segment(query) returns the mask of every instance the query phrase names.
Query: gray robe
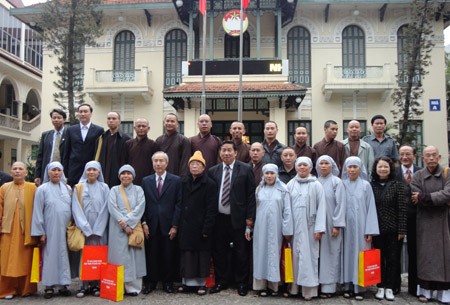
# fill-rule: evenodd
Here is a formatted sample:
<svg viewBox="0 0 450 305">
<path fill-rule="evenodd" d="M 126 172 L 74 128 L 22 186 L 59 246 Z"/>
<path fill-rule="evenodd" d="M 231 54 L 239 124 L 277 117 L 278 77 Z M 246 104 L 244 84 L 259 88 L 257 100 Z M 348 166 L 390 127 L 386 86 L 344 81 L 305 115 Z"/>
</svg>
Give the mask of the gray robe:
<svg viewBox="0 0 450 305">
<path fill-rule="evenodd" d="M 289 194 L 283 185 L 268 186 L 266 185 L 256 190 L 256 218 L 253 239 L 253 277 L 259 280 L 263 279 L 272 282 L 280 282 L 280 256 L 283 236 L 291 236 L 293 233 L 293 222 L 291 212 L 291 206 Z"/>
<path fill-rule="evenodd" d="M 450 283 L 450 178 L 443 178 L 443 170 L 441 166 L 432 174 L 425 168 L 416 172 L 413 177 L 410 185 L 412 192 L 426 193 L 431 195 L 431 202 L 419 202 L 417 205 L 417 221 L 416 225 L 417 231 L 417 274 L 422 288 L 428 289 L 425 282 L 431 282 Z"/>
<path fill-rule="evenodd" d="M 140 220 L 145 210 L 145 200 L 144 193 L 141 187 L 132 184 L 124 189 L 128 199 L 131 210 L 129 214 L 118 186 L 113 187 L 109 194 L 108 208 L 110 215 L 109 229 L 108 260 L 110 263 L 124 266 L 124 270 L 125 282 L 131 282 L 146 275 L 146 267 L 145 252 L 144 248 L 132 247 L 128 246 L 128 236 L 118 223 L 122 218 L 133 229 Z"/>
<path fill-rule="evenodd" d="M 72 213 L 77 226 L 83 233 L 86 237 L 85 245 L 107 245 L 107 235 L 106 228 L 108 223 L 109 217 L 108 207 L 109 189 L 108 185 L 102 182 L 97 181 L 92 184 L 85 182 L 82 183 L 83 187 L 82 194 L 82 209 L 78 199 L 78 191 L 75 187 L 72 198 Z"/>
<path fill-rule="evenodd" d="M 341 282 L 346 283 L 353 283 L 355 286 L 358 285 L 358 264 L 359 252 L 363 250 L 367 250 L 371 248 L 370 244 L 366 242 L 365 235 L 379 235 L 379 231 L 377 214 L 374 196 L 370 183 L 359 177 L 354 181 L 347 179 L 343 180 L 347 199 L 346 212 L 346 226 L 343 233 L 343 255 L 342 278 Z"/>
<path fill-rule="evenodd" d="M 38 188 L 35 195 L 32 221 L 31 236 L 38 236 L 46 235 L 46 242 L 42 249 L 42 257 L 43 261 L 42 270 L 42 279 L 41 283 L 46 286 L 59 285 L 71 285 L 71 278 L 66 235 L 66 230 L 71 218 L 71 207 L 70 188 L 63 183 L 55 184 L 48 182 Z"/>
<path fill-rule="evenodd" d="M 344 186 L 340 178 L 330 174 L 325 177 L 322 176 L 318 178 L 323 187 L 327 204 L 326 213 L 326 232 L 320 242 L 320 267 L 319 282 L 322 284 L 334 284 L 340 281 L 342 238 L 342 229 L 337 237 L 332 237 L 332 231 L 334 227 L 339 228 L 345 228 L 346 196 Z"/>
<path fill-rule="evenodd" d="M 294 283 L 301 286 L 310 287 L 318 286 L 319 282 L 318 266 L 319 252 L 319 240 L 314 240 L 314 233 L 326 232 L 326 204 L 324 192 L 322 186 L 315 177 L 310 175 L 308 178 L 302 179 L 297 176 L 288 183 L 287 187 L 290 193 L 292 212 L 294 224 L 293 243 L 292 247 L 293 255 Z M 300 183 L 299 179 L 303 180 Z"/>
</svg>

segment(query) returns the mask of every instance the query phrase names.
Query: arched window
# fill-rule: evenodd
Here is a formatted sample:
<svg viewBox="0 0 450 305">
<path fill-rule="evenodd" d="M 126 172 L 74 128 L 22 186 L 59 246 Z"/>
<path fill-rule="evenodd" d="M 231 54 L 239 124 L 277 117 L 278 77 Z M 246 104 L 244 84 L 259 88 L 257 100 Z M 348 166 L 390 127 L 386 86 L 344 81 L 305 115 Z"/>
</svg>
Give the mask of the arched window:
<svg viewBox="0 0 450 305">
<path fill-rule="evenodd" d="M 225 44 L 224 57 L 227 58 L 239 58 L 239 40 L 240 40 L 239 36 L 231 36 L 227 34 L 225 34 Z M 245 58 L 249 58 L 250 56 L 250 36 L 248 32 L 249 31 L 246 31 L 243 36 L 243 57 Z"/>
<path fill-rule="evenodd" d="M 118 33 L 115 39 L 114 46 L 114 68 L 113 81 L 135 81 L 135 35 L 130 31 L 126 30 Z"/>
<path fill-rule="evenodd" d="M 182 61 L 187 61 L 187 35 L 183 30 L 175 29 L 166 34 L 165 40 L 164 63 L 165 79 L 164 86 L 166 87 L 175 85 L 181 83 L 182 73 Z"/>
<path fill-rule="evenodd" d="M 407 32 L 407 25 L 402 25 L 399 29 L 397 33 L 397 52 L 398 74 L 398 81 L 401 86 L 407 83 L 409 78 L 407 70 L 407 66 L 409 61 L 409 56 L 410 52 L 408 52 L 407 37 L 406 30 Z M 413 83 L 417 83 L 420 79 L 420 75 L 417 70 L 413 78 Z"/>
<path fill-rule="evenodd" d="M 365 36 L 363 30 L 358 26 L 354 25 L 350 25 L 345 28 L 342 33 L 342 54 L 343 76 L 345 78 L 365 78 Z"/>
<path fill-rule="evenodd" d="M 287 35 L 287 57 L 289 61 L 289 81 L 294 82 L 303 86 L 307 87 L 311 87 L 311 50 L 310 35 L 309 31 L 305 28 L 300 26 L 296 26 L 289 31 Z"/>
</svg>

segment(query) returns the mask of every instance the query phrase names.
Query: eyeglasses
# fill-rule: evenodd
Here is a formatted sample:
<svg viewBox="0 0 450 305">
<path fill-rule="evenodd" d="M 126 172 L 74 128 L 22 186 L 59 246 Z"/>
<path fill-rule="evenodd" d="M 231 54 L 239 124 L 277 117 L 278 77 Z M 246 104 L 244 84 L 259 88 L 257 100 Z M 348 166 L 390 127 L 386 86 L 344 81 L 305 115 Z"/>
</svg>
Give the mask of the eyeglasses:
<svg viewBox="0 0 450 305">
<path fill-rule="evenodd" d="M 409 156 L 413 155 L 413 154 L 409 152 L 404 152 L 406 153 L 400 153 L 400 156 Z"/>
</svg>

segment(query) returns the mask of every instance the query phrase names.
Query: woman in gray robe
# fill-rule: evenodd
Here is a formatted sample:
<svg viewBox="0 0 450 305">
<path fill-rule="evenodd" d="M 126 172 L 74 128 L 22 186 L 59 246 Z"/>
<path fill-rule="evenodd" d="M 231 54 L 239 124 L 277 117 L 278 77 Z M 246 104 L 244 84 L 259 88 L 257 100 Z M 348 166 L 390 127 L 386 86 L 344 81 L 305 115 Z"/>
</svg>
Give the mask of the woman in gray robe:
<svg viewBox="0 0 450 305">
<path fill-rule="evenodd" d="M 104 181 L 100 163 L 96 161 L 90 161 L 85 166 L 84 172 L 77 185 L 75 185 L 72 197 L 72 211 L 75 222 L 77 226 L 83 233 L 85 237 L 85 245 L 107 245 L 107 234 L 106 229 L 109 218 L 108 208 L 109 188 Z M 88 292 L 98 297 L 100 294 L 98 281 L 83 281 L 80 288 L 76 296 L 80 298 L 84 296 Z M 79 200 L 80 197 L 79 190 L 81 190 L 81 204 Z"/>
<path fill-rule="evenodd" d="M 263 179 L 256 190 L 256 218 L 253 239 L 253 289 L 260 291 L 259 295 L 264 297 L 270 295 L 278 295 L 278 284 L 280 280 L 280 261 L 283 236 L 289 241 L 293 233 L 293 224 L 290 199 L 286 186 L 278 177 L 278 168 L 275 164 L 269 163 L 262 168 L 263 175 Z"/>
<path fill-rule="evenodd" d="M 133 184 L 132 182 L 135 176 L 135 170 L 128 164 L 121 167 L 118 174 L 121 184 L 112 188 L 109 194 L 108 207 L 110 215 L 109 228 L 109 237 L 108 262 L 118 265 L 124 265 L 125 294 L 131 296 L 137 296 L 140 292 L 142 288 L 142 277 L 146 275 L 146 267 L 145 252 L 144 248 L 132 247 L 128 245 L 128 237 L 141 219 L 145 209 L 145 200 L 144 193 L 141 187 Z M 131 211 L 129 212 L 122 196 L 120 188 L 123 188 L 129 203 Z"/>
<path fill-rule="evenodd" d="M 319 267 L 318 263 L 319 255 L 319 246 L 320 240 L 326 229 L 326 202 L 324 192 L 322 186 L 315 177 L 310 174 L 313 167 L 311 159 L 307 157 L 300 157 L 296 160 L 295 165 L 298 175 L 289 182 L 287 186 L 291 200 L 291 208 L 294 222 L 293 245 L 293 257 L 294 283 L 290 285 L 289 293 L 294 295 L 298 294 L 298 286 L 302 286 L 302 294 L 305 300 L 310 300 L 314 297 L 318 297 L 319 273 Z"/>
<path fill-rule="evenodd" d="M 342 278 L 341 282 L 344 283 L 344 298 L 350 298 L 354 296 L 356 300 L 363 300 L 362 293 L 366 290 L 358 284 L 358 259 L 360 251 L 371 249 L 372 236 L 379 234 L 378 220 L 374 196 L 371 185 L 367 180 L 367 172 L 362 162 L 358 157 L 353 156 L 347 158 L 343 168 L 342 179 L 345 189 L 347 201 L 346 210 L 346 226 L 343 231 L 343 247 L 344 257 L 342 269 Z"/>
<path fill-rule="evenodd" d="M 339 170 L 334 160 L 329 155 L 323 155 L 317 160 L 316 167 L 316 171 L 318 175 L 318 180 L 323 186 L 327 205 L 326 212 L 326 232 L 320 242 L 320 250 L 319 281 L 321 285 L 321 298 L 330 298 L 336 293 L 336 283 L 340 282 L 340 277 L 342 245 L 342 230 L 345 226 L 346 199 L 344 185 L 339 177 Z"/>
<path fill-rule="evenodd" d="M 66 236 L 66 230 L 71 218 L 71 191 L 70 187 L 66 185 L 66 180 L 61 163 L 57 162 L 53 162 L 47 165 L 44 177 L 44 182 L 37 190 L 35 195 L 32 221 L 31 236 L 40 236 L 40 243 L 42 251 L 42 279 L 41 283 L 46 286 L 44 296 L 47 300 L 54 295 L 54 288 L 60 285 L 59 294 L 65 296 L 70 296 L 71 292 L 65 287 L 71 283 L 71 278 Z"/>
</svg>

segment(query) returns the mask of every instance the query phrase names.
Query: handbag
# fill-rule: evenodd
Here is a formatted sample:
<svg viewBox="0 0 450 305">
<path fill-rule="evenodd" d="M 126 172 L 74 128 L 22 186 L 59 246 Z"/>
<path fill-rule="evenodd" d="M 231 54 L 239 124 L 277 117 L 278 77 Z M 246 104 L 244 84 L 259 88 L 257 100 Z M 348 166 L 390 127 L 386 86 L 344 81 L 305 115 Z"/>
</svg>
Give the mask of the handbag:
<svg viewBox="0 0 450 305">
<path fill-rule="evenodd" d="M 85 237 L 81 230 L 77 227 L 73 218 L 72 218 L 67 227 L 67 239 L 68 249 L 71 251 L 77 252 L 83 249 L 85 242 Z M 83 188 L 82 184 L 76 184 L 75 186 L 77 190 L 79 203 L 82 208 L 82 192 Z"/>
<path fill-rule="evenodd" d="M 294 276 L 293 275 L 293 265 L 292 250 L 290 244 L 284 240 L 283 241 L 282 246 L 281 267 L 281 279 L 286 283 L 293 283 Z"/>
<path fill-rule="evenodd" d="M 80 280 L 88 280 L 90 281 L 95 280 L 99 280 L 101 275 L 101 266 L 103 262 L 107 262 L 108 250 L 108 246 L 98 246 L 86 245 L 83 249 L 81 258 L 80 275 Z"/>
<path fill-rule="evenodd" d="M 42 273 L 42 258 L 41 251 L 39 247 L 34 247 L 33 250 L 32 265 L 30 277 L 30 283 L 38 283 L 41 281 Z"/>
<path fill-rule="evenodd" d="M 116 265 L 104 262 L 101 267 L 100 286 L 100 298 L 111 300 L 115 302 L 122 301 L 124 296 L 124 266 Z"/>
<path fill-rule="evenodd" d="M 358 286 L 366 287 L 377 284 L 381 282 L 381 274 L 380 253 L 380 249 L 372 249 L 370 250 L 360 251 L 359 254 L 358 277 Z"/>
<path fill-rule="evenodd" d="M 144 247 L 144 234 L 141 222 L 139 221 L 133 230 L 132 234 L 128 236 L 128 244 L 129 246 L 141 248 Z M 121 192 L 122 197 L 126 205 L 128 212 L 132 212 L 126 195 L 122 186 L 120 184 L 119 188 Z"/>
</svg>

